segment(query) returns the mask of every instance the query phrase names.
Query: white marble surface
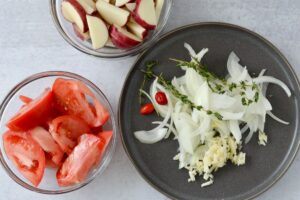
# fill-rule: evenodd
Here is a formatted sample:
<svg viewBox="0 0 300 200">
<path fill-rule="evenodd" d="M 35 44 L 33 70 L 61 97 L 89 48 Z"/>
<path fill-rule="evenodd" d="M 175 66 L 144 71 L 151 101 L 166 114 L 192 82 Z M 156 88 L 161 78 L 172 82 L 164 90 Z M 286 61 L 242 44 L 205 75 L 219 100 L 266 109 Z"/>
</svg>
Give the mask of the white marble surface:
<svg viewBox="0 0 300 200">
<path fill-rule="evenodd" d="M 86 55 L 70 47 L 60 36 L 55 29 L 50 16 L 47 0 L 2 0 L 0 4 L 1 9 L 0 16 L 0 99 L 2 99 L 17 82 L 34 73 L 49 70 L 63 70 L 75 72 L 84 76 L 92 81 L 102 88 L 112 103 L 115 112 L 117 112 L 117 106 L 121 88 L 125 77 L 135 58 L 115 61 L 104 60 Z M 300 77 L 300 28 L 299 24 L 300 16 L 300 0 L 294 0 L 203 0 L 174 0 L 175 2 L 171 16 L 165 31 L 191 23 L 205 21 L 219 21 L 228 22 L 240 25 L 255 31 L 267 38 L 279 48 L 295 68 Z M 39 199 L 48 200 L 52 199 L 63 200 L 78 200 L 82 199 L 97 200 L 101 199 L 136 200 L 160 200 L 168 199 L 148 185 L 138 174 L 127 157 L 119 140 L 112 162 L 102 176 L 86 187 L 78 191 L 68 194 L 57 196 L 50 196 L 33 193 L 22 188 L 11 180 L 1 167 L 0 170 L 0 200 L 34 200 Z M 299 153 L 293 164 L 284 177 L 269 190 L 257 199 L 281 199 L 296 200 L 300 198 L 300 157 Z"/>
</svg>

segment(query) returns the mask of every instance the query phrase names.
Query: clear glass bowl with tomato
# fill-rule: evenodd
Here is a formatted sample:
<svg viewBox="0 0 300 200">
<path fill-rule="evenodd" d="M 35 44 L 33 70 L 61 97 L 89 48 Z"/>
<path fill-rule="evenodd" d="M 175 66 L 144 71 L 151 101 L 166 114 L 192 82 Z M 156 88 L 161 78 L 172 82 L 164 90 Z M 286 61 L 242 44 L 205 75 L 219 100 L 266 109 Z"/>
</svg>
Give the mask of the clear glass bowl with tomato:
<svg viewBox="0 0 300 200">
<path fill-rule="evenodd" d="M 78 75 L 69 72 L 51 71 L 32 75 L 15 86 L 4 99 L 0 108 L 0 131 L 1 137 L 0 148 L 0 160 L 7 173 L 15 182 L 28 189 L 36 192 L 48 194 L 59 194 L 74 191 L 90 183 L 95 177 L 103 172 L 108 165 L 112 157 L 116 143 L 116 124 L 111 106 L 105 96 L 98 87 L 88 80 Z"/>
</svg>

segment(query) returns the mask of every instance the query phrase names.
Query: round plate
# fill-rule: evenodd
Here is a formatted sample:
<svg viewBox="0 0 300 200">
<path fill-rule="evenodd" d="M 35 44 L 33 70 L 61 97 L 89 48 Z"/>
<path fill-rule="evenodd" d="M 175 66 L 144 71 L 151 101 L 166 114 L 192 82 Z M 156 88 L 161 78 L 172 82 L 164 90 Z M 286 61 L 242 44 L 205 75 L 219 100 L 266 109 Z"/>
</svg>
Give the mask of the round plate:
<svg viewBox="0 0 300 200">
<path fill-rule="evenodd" d="M 119 123 L 122 134 L 123 144 L 128 155 L 138 171 L 144 178 L 148 182 L 158 190 L 173 199 L 187 200 L 202 199 L 250 199 L 263 192 L 279 179 L 288 168 L 296 154 L 299 144 L 300 133 L 298 128 L 299 124 L 299 103 L 300 99 L 299 82 L 291 66 L 280 52 L 269 42 L 257 34 L 243 28 L 234 25 L 219 23 L 200 23 L 182 27 L 163 36 L 159 41 L 140 56 L 137 60 L 128 76 L 123 89 L 119 107 Z M 267 69 L 267 75 L 273 76 L 287 83 L 293 94 L 289 99 L 278 86 L 270 85 L 267 95 L 273 107 L 274 113 L 285 120 L 289 121 L 290 125 L 283 125 L 267 117 L 265 132 L 268 134 L 268 143 L 265 147 L 257 145 L 257 135 L 253 137 L 250 143 L 243 147 L 246 154 L 246 164 L 239 167 L 228 164 L 215 173 L 214 184 L 205 188 L 201 188 L 202 178 L 197 178 L 196 182 L 188 183 L 188 172 L 184 169 L 178 171 L 178 162 L 172 159 L 177 152 L 178 145 L 176 140 L 169 139 L 150 145 L 140 143 L 132 133 L 137 130 L 148 130 L 152 128 L 151 121 L 162 120 L 157 115 L 143 116 L 139 114 L 140 105 L 138 99 L 138 92 L 143 80 L 143 75 L 140 70 L 145 68 L 145 62 L 156 59 L 160 64 L 154 69 L 157 73 L 162 72 L 166 78 L 170 79 L 175 76 L 183 75 L 183 71 L 176 67 L 168 58 L 175 58 L 189 60 L 189 55 L 183 47 L 184 42 L 190 43 L 197 52 L 203 48 L 209 48 L 209 52 L 204 58 L 203 62 L 211 70 L 221 76 L 225 76 L 227 60 L 230 52 L 234 51 L 240 58 L 242 64 L 247 66 L 251 74 L 258 74 L 262 68 Z M 146 85 L 147 92 L 150 85 Z"/>
</svg>

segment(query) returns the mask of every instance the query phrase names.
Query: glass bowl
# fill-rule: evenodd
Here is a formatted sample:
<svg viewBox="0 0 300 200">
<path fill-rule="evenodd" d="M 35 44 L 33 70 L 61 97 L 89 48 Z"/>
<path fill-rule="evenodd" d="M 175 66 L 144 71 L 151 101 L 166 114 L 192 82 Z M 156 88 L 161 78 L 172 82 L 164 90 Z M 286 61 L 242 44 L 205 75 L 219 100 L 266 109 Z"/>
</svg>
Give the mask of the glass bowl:
<svg viewBox="0 0 300 200">
<path fill-rule="evenodd" d="M 164 5 L 162 9 L 159 21 L 157 26 L 155 30 L 151 31 L 142 43 L 132 48 L 126 49 L 122 49 L 111 47 L 106 47 L 99 49 L 95 50 L 93 49 L 90 41 L 83 41 L 76 36 L 71 23 L 65 20 L 62 14 L 61 9 L 61 2 L 64 0 L 50 0 L 50 11 L 55 25 L 57 29 L 63 38 L 72 46 L 80 51 L 85 53 L 91 55 L 104 58 L 117 58 L 129 56 L 133 56 L 143 51 L 153 43 L 158 40 L 159 35 L 162 31 L 165 26 L 169 16 L 173 2 L 173 0 L 165 0 Z"/>
<path fill-rule="evenodd" d="M 81 188 L 89 183 L 104 171 L 111 159 L 116 145 L 116 124 L 111 106 L 105 96 L 98 87 L 88 80 L 78 75 L 69 72 L 53 71 L 45 72 L 32 75 L 15 86 L 4 99 L 1 105 L 0 110 L 0 160 L 7 174 L 17 183 L 25 188 L 39 193 L 52 194 L 58 194 L 70 192 Z M 113 136 L 102 158 L 102 161 L 92 170 L 90 172 L 87 178 L 82 182 L 72 186 L 66 187 L 59 187 L 56 180 L 56 173 L 57 169 L 46 168 L 43 178 L 39 186 L 35 187 L 26 179 L 19 172 L 11 160 L 9 160 L 5 153 L 3 145 L 2 136 L 7 129 L 5 125 L 8 120 L 18 111 L 22 104 L 19 99 L 19 95 L 25 95 L 33 98 L 38 96 L 43 92 L 45 88 L 50 87 L 56 78 L 62 78 L 78 80 L 86 84 L 96 96 L 102 104 L 106 107 L 110 114 L 110 118 L 107 123 L 103 126 L 103 130 L 113 130 Z"/>
</svg>

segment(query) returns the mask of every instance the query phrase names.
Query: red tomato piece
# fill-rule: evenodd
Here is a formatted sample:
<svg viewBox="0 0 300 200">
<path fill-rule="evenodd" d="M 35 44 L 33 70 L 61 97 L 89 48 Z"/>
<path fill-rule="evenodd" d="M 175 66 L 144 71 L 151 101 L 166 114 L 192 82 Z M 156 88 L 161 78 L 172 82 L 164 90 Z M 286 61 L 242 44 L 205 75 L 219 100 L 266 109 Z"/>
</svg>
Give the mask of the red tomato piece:
<svg viewBox="0 0 300 200">
<path fill-rule="evenodd" d="M 168 102 L 166 95 L 164 92 L 159 91 L 159 93 L 158 91 L 155 95 L 156 102 L 160 105 L 166 105 Z"/>
<path fill-rule="evenodd" d="M 56 109 L 60 111 L 61 113 L 70 115 L 74 115 L 86 121 L 90 126 L 95 127 L 101 126 L 109 119 L 109 114 L 105 107 L 102 105 L 90 89 L 86 85 L 79 81 L 74 80 L 70 80 L 59 78 L 54 83 L 52 89 L 54 94 L 55 104 Z M 88 99 L 92 100 L 92 104 L 88 100 Z"/>
<path fill-rule="evenodd" d="M 96 135 L 103 141 L 104 141 L 103 151 L 102 152 L 101 157 L 100 155 L 96 162 L 95 165 L 98 165 L 102 158 L 103 154 L 104 154 L 107 147 L 111 140 L 113 135 L 113 131 L 102 131 L 104 132 L 100 132 L 100 133 Z"/>
<path fill-rule="evenodd" d="M 89 133 L 91 132 L 90 128 L 86 122 L 79 118 L 75 116 L 69 115 L 66 115 L 55 118 L 50 124 L 50 126 L 49 131 L 54 139 L 65 153 L 70 154 L 75 146 L 76 146 L 78 139 L 82 134 Z"/>
<path fill-rule="evenodd" d="M 103 131 L 103 127 L 101 126 L 97 127 L 92 127 L 91 129 L 91 133 L 97 134 Z"/>
<path fill-rule="evenodd" d="M 85 134 L 80 136 L 78 145 L 74 149 L 62 165 L 60 169 L 58 170 L 56 175 L 59 186 L 70 186 L 83 181 L 87 176 L 90 170 L 92 169 L 104 150 L 104 142 L 98 137 L 92 134 Z"/>
<path fill-rule="evenodd" d="M 25 131 L 39 125 L 44 123 L 51 117 L 53 108 L 53 94 L 50 89 L 46 89 L 43 93 L 43 94 L 38 97 L 21 108 L 16 115 L 11 118 L 6 125 L 10 129 L 14 131 Z"/>
<path fill-rule="evenodd" d="M 45 155 L 42 149 L 37 142 L 33 140 L 30 134 L 26 132 L 20 132 L 8 131 L 3 134 L 3 138 L 4 148 L 7 155 L 9 159 L 13 161 L 14 164 L 23 176 L 31 182 L 34 186 L 38 186 L 43 176 L 45 167 Z"/>
<path fill-rule="evenodd" d="M 154 110 L 154 107 L 152 103 L 148 103 L 144 105 L 143 105 L 140 110 L 140 114 L 145 115 L 151 114 Z"/>
<path fill-rule="evenodd" d="M 22 95 L 20 95 L 19 98 L 24 104 L 27 104 L 31 102 L 32 100 L 33 102 L 33 99 L 29 97 Z"/>
<path fill-rule="evenodd" d="M 42 149 L 46 152 L 48 160 L 51 160 L 55 165 L 60 166 L 64 153 L 59 146 L 52 137 L 50 133 L 48 131 L 41 127 L 35 127 L 35 128 L 30 130 L 29 133 L 30 133 L 32 138 L 40 145 Z"/>
</svg>

